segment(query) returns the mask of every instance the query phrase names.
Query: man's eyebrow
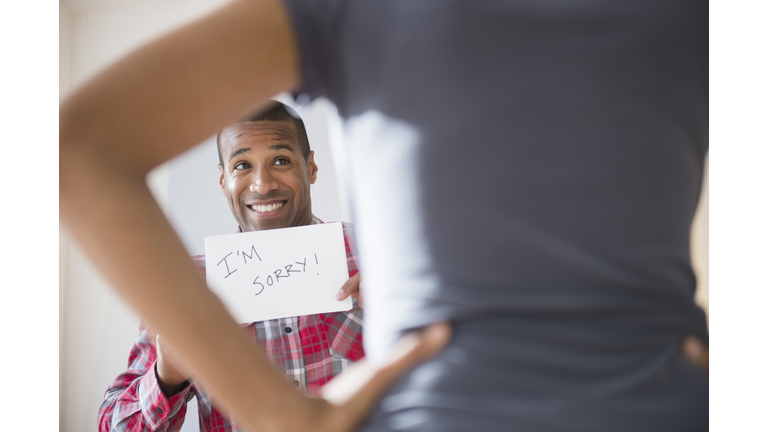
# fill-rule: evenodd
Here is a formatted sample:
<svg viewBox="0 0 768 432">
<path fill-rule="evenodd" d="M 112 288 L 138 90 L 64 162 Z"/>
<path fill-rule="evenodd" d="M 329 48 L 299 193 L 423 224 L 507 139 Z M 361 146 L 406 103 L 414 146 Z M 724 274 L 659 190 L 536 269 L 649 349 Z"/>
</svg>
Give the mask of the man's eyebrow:
<svg viewBox="0 0 768 432">
<path fill-rule="evenodd" d="M 244 148 L 241 148 L 232 153 L 229 158 L 229 162 L 230 162 L 238 155 L 243 153 L 250 152 L 251 149 L 247 147 L 242 147 Z"/>
<path fill-rule="evenodd" d="M 290 145 L 282 143 L 278 143 L 280 144 L 273 144 L 269 146 L 270 151 L 271 150 L 278 150 L 285 149 L 292 152 L 294 150 L 293 149 Z"/>
<path fill-rule="evenodd" d="M 283 143 L 279 143 L 275 144 L 269 145 L 269 149 L 273 151 L 282 150 L 287 150 L 293 153 L 293 148 L 291 145 Z M 252 151 L 250 147 L 244 147 L 237 150 L 231 154 L 228 160 L 230 163 L 237 155 L 245 153 Z"/>
</svg>

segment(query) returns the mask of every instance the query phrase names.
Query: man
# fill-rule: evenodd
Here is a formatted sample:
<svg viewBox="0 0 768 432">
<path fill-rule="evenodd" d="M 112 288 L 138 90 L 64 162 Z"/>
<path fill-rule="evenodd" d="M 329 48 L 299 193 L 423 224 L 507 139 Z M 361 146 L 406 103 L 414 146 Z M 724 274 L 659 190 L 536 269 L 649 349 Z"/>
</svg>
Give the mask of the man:
<svg viewBox="0 0 768 432">
<path fill-rule="evenodd" d="M 314 184 L 318 171 L 303 122 L 293 109 L 279 102 L 273 102 L 253 116 L 227 127 L 217 135 L 221 189 L 239 226 L 238 233 L 323 223 L 311 212 L 310 184 Z M 149 329 L 143 328 L 131 351 L 128 369 L 115 380 L 107 391 L 99 415 L 99 431 L 178 431 L 184 421 L 187 401 L 197 396 L 201 432 L 226 432 L 243 430 L 236 421 L 221 413 L 212 403 L 209 395 L 175 367 L 166 344 Z M 316 394 L 320 387 L 364 355 L 362 344 L 362 312 L 356 299 L 351 311 L 268 320 L 244 325 L 245 332 L 264 347 L 271 361 L 287 375 L 292 384 L 309 394 Z M 340 293 L 340 300 L 350 294 L 357 299 L 359 279 L 350 227 L 345 224 L 344 229 L 350 279 Z M 201 274 L 205 278 L 205 256 L 192 258 Z"/>
<path fill-rule="evenodd" d="M 183 288 L 171 277 L 191 274 L 169 258 L 180 256 L 159 212 L 135 183 L 135 178 L 271 95 L 286 90 L 331 99 L 345 120 L 359 265 L 366 276 L 366 353 L 372 363 L 390 358 L 396 340 L 406 331 L 448 319 L 457 329 L 450 348 L 411 371 L 392 388 L 365 425 L 365 431 L 414 430 L 471 431 L 703 430 L 708 426 L 708 374 L 681 352 L 681 341 L 693 334 L 706 345 L 707 325 L 703 311 L 694 304 L 695 278 L 690 264 L 689 232 L 701 185 L 703 162 L 708 146 L 708 35 L 706 2 L 240 0 L 147 46 L 73 95 L 63 110 L 62 216 L 101 268 L 112 271 L 117 290 L 167 334 L 197 374 L 253 429 L 347 430 L 355 426 L 338 420 L 352 412 L 327 401 L 318 403 L 292 397 L 280 384 L 269 387 L 286 394 L 262 396 L 252 386 L 275 379 L 247 366 L 262 361 L 236 340 L 232 326 L 216 306 L 204 307 L 206 291 L 197 283 L 189 302 L 206 314 L 206 325 L 219 328 L 233 340 L 218 345 L 222 352 L 205 352 L 213 337 L 177 325 L 195 325 L 198 314 L 180 307 L 167 317 L 152 308 L 152 291 L 160 290 L 170 299 Z M 108 249 L 125 237 L 108 229 L 114 217 L 132 228 L 170 237 L 158 250 L 146 238 L 130 244 L 150 268 L 154 259 L 167 261 L 147 275 L 131 275 L 122 261 L 131 251 Z M 104 181 L 131 200 L 111 203 L 88 197 Z M 88 171 L 93 165 L 111 166 L 109 173 Z M 76 209 L 86 208 L 87 220 L 78 220 Z"/>
</svg>

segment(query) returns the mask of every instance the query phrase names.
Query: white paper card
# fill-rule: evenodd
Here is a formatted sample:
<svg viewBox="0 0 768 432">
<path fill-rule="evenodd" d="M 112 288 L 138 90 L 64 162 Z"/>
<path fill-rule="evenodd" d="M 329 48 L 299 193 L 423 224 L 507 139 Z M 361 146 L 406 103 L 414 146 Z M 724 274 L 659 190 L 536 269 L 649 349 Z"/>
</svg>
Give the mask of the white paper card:
<svg viewBox="0 0 768 432">
<path fill-rule="evenodd" d="M 205 237 L 206 275 L 208 286 L 224 303 L 235 319 L 242 324 L 271 319 L 348 310 L 352 308 L 351 296 L 343 301 L 335 300 L 335 294 L 349 278 L 342 223 L 330 223 L 209 237 Z"/>
</svg>

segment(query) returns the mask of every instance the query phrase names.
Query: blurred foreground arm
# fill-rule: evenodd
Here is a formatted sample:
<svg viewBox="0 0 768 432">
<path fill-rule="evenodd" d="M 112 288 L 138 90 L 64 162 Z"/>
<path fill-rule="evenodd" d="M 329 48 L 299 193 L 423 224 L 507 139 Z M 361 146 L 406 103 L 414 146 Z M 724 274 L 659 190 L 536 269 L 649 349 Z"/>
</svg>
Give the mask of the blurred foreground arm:
<svg viewBox="0 0 768 432">
<path fill-rule="evenodd" d="M 179 367 L 194 377 L 217 398 L 217 403 L 230 411 L 251 430 L 347 430 L 359 422 L 381 393 L 397 376 L 444 345 L 448 338 L 445 328 L 426 338 L 418 338 L 392 360 L 368 369 L 366 377 L 368 385 L 334 401 L 306 399 L 281 376 L 227 313 L 222 303 L 206 287 L 182 245 L 146 187 L 145 178 L 150 169 L 198 143 L 279 92 L 294 87 L 299 81 L 296 48 L 287 14 L 278 0 L 238 0 L 203 18 L 141 48 L 88 82 L 62 104 L 60 112 L 60 216 L 64 225 L 124 300 L 181 355 Z"/>
</svg>

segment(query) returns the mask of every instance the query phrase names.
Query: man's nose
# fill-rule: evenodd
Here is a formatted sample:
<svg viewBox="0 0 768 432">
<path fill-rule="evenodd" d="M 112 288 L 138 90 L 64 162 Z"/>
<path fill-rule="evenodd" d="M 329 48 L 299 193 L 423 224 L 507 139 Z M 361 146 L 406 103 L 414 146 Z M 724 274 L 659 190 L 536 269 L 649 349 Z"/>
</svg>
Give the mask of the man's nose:
<svg viewBox="0 0 768 432">
<path fill-rule="evenodd" d="M 254 173 L 250 187 L 250 192 L 257 193 L 262 195 L 266 195 L 270 192 L 278 189 L 279 185 L 275 178 L 271 174 L 268 169 L 259 169 Z"/>
</svg>

